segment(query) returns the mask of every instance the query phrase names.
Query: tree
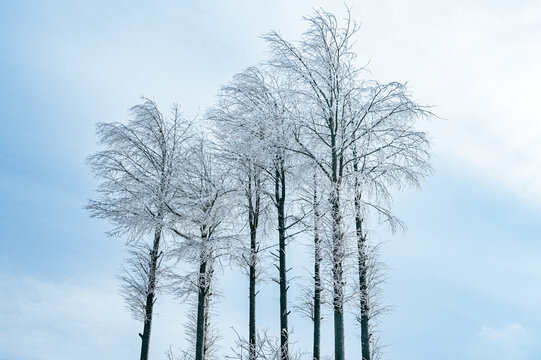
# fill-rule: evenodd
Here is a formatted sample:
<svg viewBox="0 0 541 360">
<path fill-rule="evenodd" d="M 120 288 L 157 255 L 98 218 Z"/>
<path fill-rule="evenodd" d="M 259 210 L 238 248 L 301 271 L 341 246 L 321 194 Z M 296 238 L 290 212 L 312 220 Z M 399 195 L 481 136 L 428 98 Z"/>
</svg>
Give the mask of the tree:
<svg viewBox="0 0 541 360">
<path fill-rule="evenodd" d="M 390 208 L 392 198 L 389 190 L 389 186 L 400 187 L 406 184 L 420 185 L 420 181 L 430 173 L 429 156 L 429 143 L 425 133 L 414 129 L 415 122 L 419 117 L 431 115 L 428 111 L 410 99 L 404 84 L 395 82 L 381 85 L 375 82 L 364 82 L 362 89 L 363 96 L 356 98 L 356 102 L 349 105 L 358 108 L 354 111 L 363 121 L 353 134 L 353 143 L 351 156 L 353 171 L 353 185 L 355 217 L 355 230 L 357 241 L 357 253 L 362 357 L 366 360 L 371 360 L 370 340 L 371 298 L 369 289 L 375 285 L 369 283 L 370 275 L 369 263 L 374 261 L 369 255 L 365 225 L 367 216 L 371 212 L 390 225 L 393 231 L 403 224 L 391 214 Z"/>
<path fill-rule="evenodd" d="M 213 331 L 212 305 L 217 291 L 216 277 L 224 255 L 237 261 L 248 274 L 248 340 L 239 337 L 237 358 L 290 360 L 301 355 L 290 349 L 287 248 L 296 231 L 308 233 L 313 259 L 313 276 L 306 291 L 302 309 L 313 321 L 313 359 L 320 360 L 322 306 L 332 305 L 334 332 L 334 360 L 345 360 L 345 306 L 353 304 L 358 313 L 363 360 L 377 360 L 379 351 L 375 329 L 377 315 L 385 309 L 378 306 L 378 285 L 381 280 L 381 265 L 368 228 L 387 222 L 393 231 L 403 225 L 391 212 L 391 189 L 409 185 L 417 186 L 430 173 L 428 140 L 425 133 L 415 128 L 417 119 L 432 114 L 411 99 L 405 84 L 394 82 L 384 84 L 361 78 L 363 68 L 356 65 L 352 39 L 358 28 L 349 15 L 342 24 L 331 14 L 320 9 L 307 18 L 308 28 L 299 42 L 291 43 L 273 31 L 264 37 L 273 55 L 267 63 L 241 71 L 219 92 L 217 104 L 205 114 L 216 128 L 202 130 L 195 136 L 175 106 L 172 117 L 165 119 L 152 101 L 147 100 L 131 109 L 132 118 L 128 124 L 98 124 L 98 135 L 106 149 L 92 156 L 89 161 L 95 174 L 100 178 L 99 197 L 87 205 L 92 215 L 109 219 L 116 225 L 110 234 L 128 236 L 129 257 L 122 279 L 122 292 L 133 315 L 144 321 L 140 360 L 148 360 L 153 307 L 166 273 L 176 294 L 189 299 L 194 309 L 188 316 L 187 331 L 193 346 L 182 354 L 182 359 L 208 360 L 214 356 L 217 333 Z M 256 329 L 256 300 L 262 265 L 261 233 L 267 208 L 273 209 L 277 238 L 276 265 L 278 276 L 273 279 L 279 285 L 280 333 L 275 339 Z M 176 272 L 165 267 L 175 261 Z"/>
<path fill-rule="evenodd" d="M 277 253 L 279 277 L 277 281 L 280 288 L 280 332 L 282 359 L 288 360 L 288 323 L 287 296 L 288 287 L 286 257 L 287 231 L 294 224 L 287 224 L 288 218 L 286 213 L 287 177 L 290 166 L 289 142 L 291 141 L 291 124 L 289 120 L 290 104 L 283 89 L 289 88 L 282 83 L 287 80 L 272 75 L 261 68 L 251 67 L 235 76 L 233 82 L 223 88 L 218 107 L 211 111 L 209 116 L 223 127 L 230 130 L 245 143 L 245 147 L 240 146 L 258 171 L 262 169 L 273 184 L 273 188 L 268 190 L 276 210 L 277 218 L 278 242 L 278 249 Z M 255 347 L 255 316 L 250 331 L 250 343 Z M 255 295 L 249 299 L 255 310 Z M 255 348 L 250 353 L 255 357 Z"/>
<path fill-rule="evenodd" d="M 321 323 L 322 316 L 321 311 L 322 284 L 321 275 L 321 264 L 322 260 L 321 247 L 321 231 L 320 226 L 321 208 L 320 204 L 321 200 L 318 193 L 317 174 L 317 169 L 315 169 L 313 179 L 313 195 L 312 199 L 313 215 L 314 256 L 314 277 L 313 316 L 313 360 L 320 360 Z"/>
<path fill-rule="evenodd" d="M 301 42 L 297 46 L 284 39 L 274 31 L 264 36 L 270 47 L 272 54 L 271 64 L 277 69 L 286 72 L 296 79 L 296 92 L 304 106 L 299 125 L 295 130 L 296 152 L 304 155 L 318 167 L 325 176 L 330 188 L 329 201 L 331 209 L 330 214 L 332 221 L 332 247 L 333 301 L 335 352 L 335 360 L 344 360 L 344 282 L 343 265 L 345 250 L 341 201 L 342 196 L 341 192 L 347 164 L 346 154 L 351 145 L 351 134 L 356 125 L 355 119 L 351 117 L 347 105 L 356 94 L 356 78 L 357 72 L 352 63 L 355 56 L 351 49 L 350 39 L 357 29 L 348 17 L 345 27 L 340 28 L 334 15 L 317 10 L 313 16 L 306 18 L 310 28 L 303 34 Z"/>
<path fill-rule="evenodd" d="M 303 231 L 308 234 L 311 241 L 309 245 L 313 255 L 313 273 L 311 273 L 311 283 L 307 286 L 303 284 L 299 302 L 294 308 L 300 313 L 311 320 L 313 323 L 313 336 L 312 359 L 319 360 L 321 356 L 321 323 L 323 319 L 322 312 L 322 306 L 324 305 L 323 292 L 324 289 L 322 269 L 324 256 L 323 251 L 324 247 L 323 243 L 328 236 L 327 225 L 325 221 L 326 204 L 324 200 L 327 194 L 320 177 L 319 168 L 312 166 L 312 169 L 308 169 L 297 174 L 302 185 L 298 190 L 304 228 Z"/>
<path fill-rule="evenodd" d="M 229 204 L 227 197 L 230 191 L 227 185 L 228 178 L 227 174 L 218 162 L 216 157 L 209 148 L 207 140 L 201 134 L 191 147 L 187 157 L 175 177 L 176 190 L 179 195 L 166 204 L 167 209 L 176 216 L 176 223 L 172 227 L 173 232 L 178 235 L 178 243 L 175 251 L 179 260 L 196 264 L 196 270 L 191 272 L 186 276 L 180 277 L 175 286 L 179 294 L 186 295 L 197 294 L 196 308 L 195 343 L 195 360 L 202 360 L 206 359 L 213 341 L 209 333 L 210 323 L 210 303 L 214 290 L 214 272 L 217 260 L 223 253 L 229 239 L 220 230 L 228 214 Z"/>
<path fill-rule="evenodd" d="M 143 103 L 130 108 L 131 118 L 127 125 L 116 123 L 98 123 L 97 130 L 100 142 L 106 148 L 89 157 L 89 163 L 94 173 L 100 180 L 97 200 L 91 200 L 87 206 L 93 216 L 111 220 L 115 226 L 110 235 L 129 235 L 128 245 L 133 256 L 129 261 L 131 270 L 127 276 L 121 278 L 125 280 L 123 289 L 133 313 L 138 316 L 142 316 L 144 327 L 141 337 L 141 360 L 148 360 L 153 310 L 160 272 L 159 266 L 161 261 L 163 229 L 168 217 L 165 205 L 175 194 L 171 180 L 182 157 L 183 143 L 190 125 L 181 115 L 177 106 L 173 107 L 171 118 L 164 118 L 153 101 L 144 98 Z M 148 235 L 152 235 L 152 243 L 147 243 Z"/>
<path fill-rule="evenodd" d="M 264 126 L 258 126 L 253 116 L 253 104 L 247 104 L 248 98 L 242 93 L 250 89 L 244 88 L 246 78 L 245 74 L 237 74 L 232 82 L 222 88 L 218 95 L 218 100 L 216 105 L 207 111 L 207 116 L 217 128 L 220 152 L 220 156 L 229 168 L 231 176 L 234 180 L 237 195 L 236 206 L 240 211 L 240 217 L 246 217 L 246 221 L 240 227 L 248 229 L 249 241 L 248 246 L 242 240 L 239 251 L 234 249 L 231 255 L 235 262 L 240 264 L 247 273 L 249 280 L 248 292 L 249 302 L 248 330 L 249 359 L 254 360 L 257 354 L 256 303 L 257 291 L 256 287 L 261 270 L 260 266 L 260 242 L 258 238 L 258 230 L 263 213 L 266 207 L 265 194 L 266 177 L 263 151 L 261 143 L 261 136 L 265 133 Z"/>
<path fill-rule="evenodd" d="M 395 83 L 380 85 L 373 81 L 360 80 L 360 69 L 355 64 L 352 37 L 358 30 L 349 13 L 342 27 L 333 14 L 320 10 L 305 19 L 310 26 L 298 44 L 290 43 L 274 31 L 264 36 L 271 49 L 272 57 L 270 63 L 277 71 L 285 73 L 294 80 L 296 85 L 292 92 L 298 99 L 299 108 L 296 113 L 298 119 L 294 131 L 296 146 L 291 150 L 306 157 L 323 173 L 329 188 L 328 200 L 332 225 L 332 266 L 335 360 L 344 360 L 344 312 L 345 290 L 344 262 L 348 254 L 345 222 L 347 199 L 354 198 L 358 251 L 359 279 L 361 306 L 363 355 L 366 360 L 370 360 L 368 321 L 365 315 L 368 313 L 365 238 L 363 234 L 359 174 L 371 180 L 369 189 L 376 196 L 389 194 L 385 185 L 388 181 L 399 185 L 405 180 L 410 182 L 416 173 L 422 173 L 427 153 L 426 135 L 413 129 L 412 125 L 415 119 L 425 114 L 425 110 L 410 99 L 403 84 Z M 377 164 L 377 171 L 369 167 L 367 172 L 360 168 L 366 161 Z M 376 208 L 380 214 L 391 215 L 375 203 L 365 202 Z M 386 217 L 394 222 L 394 216 Z M 351 181 L 354 185 L 351 192 Z"/>
</svg>

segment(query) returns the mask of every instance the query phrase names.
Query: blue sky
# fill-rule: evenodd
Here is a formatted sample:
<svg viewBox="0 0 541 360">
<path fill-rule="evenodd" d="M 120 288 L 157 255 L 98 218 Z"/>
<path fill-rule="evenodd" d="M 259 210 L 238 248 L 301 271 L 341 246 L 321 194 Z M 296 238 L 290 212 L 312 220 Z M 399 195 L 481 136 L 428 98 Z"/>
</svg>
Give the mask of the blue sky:
<svg viewBox="0 0 541 360">
<path fill-rule="evenodd" d="M 258 2 L 254 1 L 161 2 L 125 1 L 1 1 L 0 6 L 0 205 L 0 356 L 1 360 L 128 358 L 138 357 L 140 323 L 131 320 L 118 293 L 116 276 L 124 254 L 121 240 L 106 238 L 107 223 L 90 219 L 83 207 L 96 185 L 84 161 L 96 149 L 94 127 L 96 121 L 123 121 L 127 110 L 143 95 L 154 98 L 163 109 L 177 101 L 187 116 L 195 116 L 211 104 L 216 90 L 236 72 L 263 59 L 265 46 L 258 36 L 273 28 L 289 38 L 297 38 L 304 28 L 301 18 L 317 5 L 343 15 L 343 1 Z M 430 105 L 441 118 L 423 124 L 434 142 L 434 176 L 419 190 L 396 192 L 395 211 L 408 225 L 408 231 L 394 235 L 378 228 L 373 235 L 386 243 L 382 254 L 391 275 L 385 287 L 385 300 L 396 309 L 382 324 L 388 359 L 419 360 L 448 359 L 535 360 L 540 358 L 541 314 L 541 221 L 541 124 L 539 120 L 541 88 L 541 3 L 532 1 L 508 2 L 480 1 L 378 1 L 351 1 L 353 15 L 362 25 L 357 44 L 360 62 L 368 63 L 373 77 L 381 81 L 407 81 L 415 98 Z M 168 346 L 181 347 L 186 343 L 182 323 L 186 308 L 163 295 L 158 302 L 151 352 L 154 359 L 163 358 Z M 244 324 L 245 282 L 242 276 L 227 269 L 222 281 L 225 297 L 218 303 L 225 352 L 233 336 L 231 325 L 243 332 Z M 274 331 L 278 312 L 274 284 L 266 284 L 261 293 L 260 323 Z M 309 322 L 292 318 L 299 345 L 309 345 Z M 348 326 L 349 358 L 359 358 L 353 326 Z M 307 257 L 299 246 L 290 258 L 301 269 Z M 328 327 L 324 345 L 332 341 Z"/>
</svg>

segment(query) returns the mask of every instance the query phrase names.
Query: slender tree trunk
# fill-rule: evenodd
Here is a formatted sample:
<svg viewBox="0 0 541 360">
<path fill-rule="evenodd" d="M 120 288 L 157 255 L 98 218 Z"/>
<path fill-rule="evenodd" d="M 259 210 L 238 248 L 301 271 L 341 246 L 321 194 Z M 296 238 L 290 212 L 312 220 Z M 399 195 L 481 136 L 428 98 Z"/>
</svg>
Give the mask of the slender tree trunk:
<svg viewBox="0 0 541 360">
<path fill-rule="evenodd" d="M 258 253 L 257 232 L 260 207 L 260 194 L 259 192 L 261 184 L 258 175 L 251 172 L 251 168 L 248 177 L 248 190 L 247 194 L 248 200 L 248 207 L 250 234 L 250 248 L 249 271 L 249 360 L 255 360 L 257 351 L 256 346 L 256 297 L 257 293 L 256 289 L 257 271 L 257 259 Z"/>
<path fill-rule="evenodd" d="M 257 250 L 256 233 L 256 229 L 251 226 L 250 237 L 250 252 L 251 260 L 250 258 L 249 277 L 249 360 L 255 360 L 256 356 L 256 269 L 256 262 Z"/>
<path fill-rule="evenodd" d="M 355 181 L 354 186 L 355 196 L 354 200 L 355 212 L 355 221 L 357 242 L 358 254 L 357 253 L 358 261 L 359 289 L 360 313 L 361 337 L 361 352 L 363 360 L 371 360 L 370 344 L 369 315 L 370 306 L 369 301 L 368 287 L 367 266 L 366 237 L 363 231 L 363 217 L 361 207 L 361 190 L 358 175 L 359 170 L 357 160 L 354 161 L 353 166 L 355 174 Z M 354 148 L 353 154 L 354 160 L 357 156 L 355 149 Z"/>
<path fill-rule="evenodd" d="M 203 360 L 205 357 L 205 343 L 206 338 L 205 334 L 207 319 L 207 311 L 206 311 L 208 287 L 207 280 L 207 268 L 209 259 L 203 248 L 201 255 L 201 259 L 199 271 L 198 288 L 197 322 L 196 327 L 196 337 L 195 356 L 195 360 Z M 206 239 L 206 235 L 202 235 L 203 244 Z"/>
<path fill-rule="evenodd" d="M 356 218 L 356 227 L 358 251 L 359 289 L 360 299 L 361 321 L 361 338 L 362 360 L 371 360 L 370 345 L 369 318 L 369 298 L 367 282 L 366 239 L 362 232 L 362 223 L 363 219 L 357 213 Z"/>
<path fill-rule="evenodd" d="M 289 360 L 288 347 L 288 322 L 287 299 L 287 292 L 288 288 L 287 281 L 286 254 L 286 242 L 285 207 L 285 198 L 286 194 L 285 183 L 285 172 L 283 166 L 283 162 L 275 169 L 275 196 L 277 209 L 278 219 L 279 245 L 279 276 L 280 298 L 280 333 L 281 355 L 281 360 Z"/>
<path fill-rule="evenodd" d="M 145 314 L 143 334 L 138 335 L 142 338 L 140 360 L 148 360 L 150 341 L 152 320 L 153 308 L 155 301 L 156 271 L 157 273 L 158 261 L 160 256 L 159 249 L 161 234 L 161 226 L 157 226 L 155 230 L 153 245 L 153 248 L 150 254 L 149 285 L 145 308 Z"/>
<path fill-rule="evenodd" d="M 333 306 L 334 324 L 335 356 L 334 360 L 345 360 L 345 340 L 344 317 L 343 309 L 344 305 L 344 298 L 343 267 L 344 249 L 342 229 L 342 222 L 340 206 L 340 182 L 342 173 L 343 163 L 342 157 L 338 154 L 336 146 L 335 119 L 329 118 L 329 128 L 331 132 L 331 175 L 332 187 L 330 197 L 332 224 L 333 248 Z"/>
<path fill-rule="evenodd" d="M 213 269 L 212 262 L 208 261 L 206 272 L 207 272 L 205 281 L 206 285 L 206 292 L 204 308 L 204 328 L 203 351 L 203 358 L 206 359 L 207 355 L 209 349 L 212 344 L 211 343 L 212 339 L 209 338 L 210 319 L 209 315 L 210 307 L 210 303 L 212 294 L 212 290 L 210 286 L 212 279 L 213 273 Z"/>
<path fill-rule="evenodd" d="M 314 295 L 313 332 L 313 360 L 320 360 L 320 349 L 321 327 L 321 279 L 320 274 L 321 252 L 321 247 L 319 233 L 319 215 L 317 195 L 317 187 L 315 176 L 314 177 L 314 195 L 313 199 L 314 211 Z"/>
<path fill-rule="evenodd" d="M 343 308 L 344 302 L 343 285 L 343 239 L 341 229 L 341 219 L 339 205 L 339 193 L 335 188 L 331 196 L 331 200 L 333 227 L 333 302 L 334 324 L 335 348 L 335 360 L 344 360 L 345 356 L 345 344 L 344 317 Z"/>
<path fill-rule="evenodd" d="M 315 259 L 314 266 L 314 310 L 313 319 L 314 323 L 313 344 L 313 360 L 320 360 L 320 349 L 321 327 L 321 288 L 320 265 L 321 258 L 320 249 L 320 240 L 318 235 L 316 234 L 314 239 L 315 243 Z"/>
<path fill-rule="evenodd" d="M 320 263 L 319 258 L 314 264 L 314 274 L 315 272 L 314 281 L 314 320 L 313 347 L 313 360 L 320 360 L 320 349 L 321 327 L 321 288 L 320 267 Z M 316 256 L 319 256 L 319 248 L 316 252 Z M 319 242 L 319 239 L 315 239 L 315 240 Z M 319 247 L 319 243 L 317 246 Z"/>
</svg>

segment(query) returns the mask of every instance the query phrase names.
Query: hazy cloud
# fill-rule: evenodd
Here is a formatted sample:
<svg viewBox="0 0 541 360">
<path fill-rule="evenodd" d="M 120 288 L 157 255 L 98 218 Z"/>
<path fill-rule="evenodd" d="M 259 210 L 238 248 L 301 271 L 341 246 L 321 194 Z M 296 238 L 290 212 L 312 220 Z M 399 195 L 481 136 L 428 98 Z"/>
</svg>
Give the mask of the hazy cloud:
<svg viewBox="0 0 541 360">
<path fill-rule="evenodd" d="M 521 324 L 517 323 L 512 323 L 502 326 L 482 325 L 481 330 L 477 333 L 478 341 L 472 350 L 472 354 L 478 358 L 495 360 L 506 359 L 511 360 L 530 359 L 533 354 L 530 353 L 531 349 L 530 345 L 531 341 L 529 334 Z"/>
</svg>

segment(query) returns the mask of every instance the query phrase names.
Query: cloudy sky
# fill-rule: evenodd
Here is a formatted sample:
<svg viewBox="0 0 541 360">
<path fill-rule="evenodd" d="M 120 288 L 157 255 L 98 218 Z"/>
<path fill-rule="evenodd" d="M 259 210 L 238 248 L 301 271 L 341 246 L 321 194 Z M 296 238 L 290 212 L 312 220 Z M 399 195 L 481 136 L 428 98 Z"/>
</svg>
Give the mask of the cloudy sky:
<svg viewBox="0 0 541 360">
<path fill-rule="evenodd" d="M 187 116 L 194 117 L 212 103 L 215 91 L 235 73 L 264 59 L 266 46 L 258 36 L 274 28 L 288 39 L 297 39 L 304 29 L 302 17 L 318 6 L 343 16 L 343 1 L 224 1 L 4 1 L 0 2 L 0 349 L 1 360 L 132 359 L 138 357 L 140 323 L 131 320 L 118 293 L 116 275 L 124 255 L 122 240 L 107 238 L 108 223 L 89 218 L 83 207 L 96 185 L 84 161 L 96 149 L 95 122 L 125 121 L 127 109 L 138 102 L 141 95 L 154 98 L 163 109 L 177 101 Z M 363 25 L 355 43 L 360 60 L 378 81 L 407 81 L 415 100 L 432 106 L 439 118 L 422 124 L 432 137 L 434 176 L 419 190 L 405 190 L 395 194 L 395 213 L 408 224 L 408 231 L 394 235 L 378 228 L 373 235 L 384 242 L 383 257 L 391 276 L 385 287 L 385 301 L 395 309 L 382 323 L 387 359 L 538 360 L 541 356 L 541 188 L 541 1 L 382 1 L 350 1 L 353 17 Z M 226 268 L 221 283 L 225 297 L 217 304 L 225 354 L 231 345 L 234 330 L 245 331 L 247 295 L 243 276 Z M 159 298 L 151 348 L 152 359 L 163 359 L 166 349 L 186 346 L 183 325 L 186 308 L 165 296 Z M 277 290 L 269 283 L 260 294 L 259 324 L 276 330 Z M 292 317 L 298 347 L 309 346 L 309 321 Z M 348 359 L 360 358 L 355 329 L 350 323 L 347 335 Z M 331 354 L 330 318 L 323 336 L 325 354 Z M 302 249 L 289 258 L 292 264 L 304 264 Z"/>
</svg>

